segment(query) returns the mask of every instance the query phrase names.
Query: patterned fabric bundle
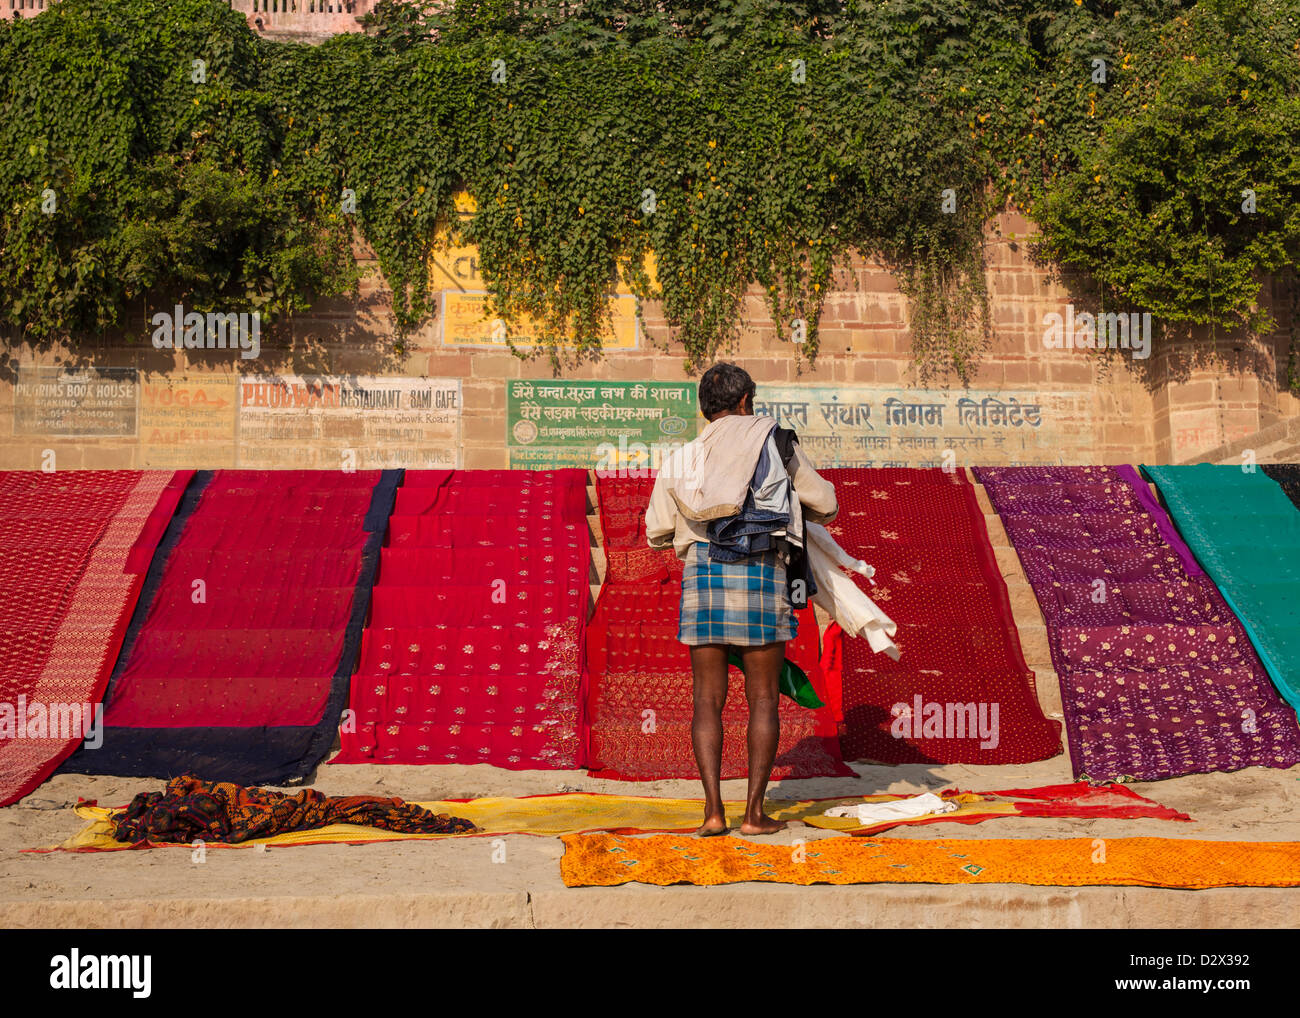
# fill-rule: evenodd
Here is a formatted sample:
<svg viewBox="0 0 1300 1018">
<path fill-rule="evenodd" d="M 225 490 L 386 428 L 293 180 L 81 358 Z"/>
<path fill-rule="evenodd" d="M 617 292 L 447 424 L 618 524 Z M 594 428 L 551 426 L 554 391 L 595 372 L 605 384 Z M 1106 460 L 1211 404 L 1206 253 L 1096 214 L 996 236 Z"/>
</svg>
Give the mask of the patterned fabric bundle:
<svg viewBox="0 0 1300 1018">
<path fill-rule="evenodd" d="M 1060 725 L 1043 714 L 1037 700 L 1033 674 L 1024 661 L 1007 594 L 972 486 L 962 472 L 906 468 L 846 468 L 821 471 L 836 487 L 841 513 L 826 529 L 852 555 L 874 565 L 876 586 L 857 574 L 851 578 L 896 622 L 900 661 L 873 652 L 864 639 L 843 640 L 842 714 L 845 726 L 842 743 L 845 759 L 870 759 L 888 763 L 1021 763 L 1049 758 L 1060 752 Z"/>
<path fill-rule="evenodd" d="M 1244 626 L 1279 693 L 1294 708 L 1300 708 L 1300 514 L 1278 483 L 1262 471 L 1198 463 L 1194 466 L 1155 466 L 1142 468 L 1156 482 L 1178 526 Z"/>
<path fill-rule="evenodd" d="M 605 578 L 586 637 L 590 678 L 586 701 L 586 760 L 594 776 L 628 780 L 698 777 L 690 736 L 693 707 L 693 682 L 688 649 L 677 640 L 683 566 L 671 550 L 645 547 L 644 516 L 654 478 L 598 478 L 598 492 L 607 565 Z M 781 734 L 772 778 L 853 775 L 840 759 L 834 719 L 828 707 L 808 711 L 782 696 L 779 707 Z M 722 778 L 744 777 L 747 772 L 745 733 L 748 715 L 742 673 L 732 667 L 724 712 Z M 805 671 L 822 701 L 831 703 L 819 663 L 819 634 L 811 608 L 798 613 L 798 635 L 787 645 L 786 656 Z"/>
<path fill-rule="evenodd" d="M 63 767 L 70 772 L 141 776 L 201 773 L 212 779 L 250 784 L 274 784 L 304 779 L 319 764 L 331 747 L 345 702 L 384 529 L 399 476 L 398 471 L 222 471 L 198 473 L 161 544 L 109 688 L 103 747 L 81 749 Z"/>
<path fill-rule="evenodd" d="M 329 797 L 309 788 L 292 796 L 266 789 L 221 782 L 206 782 L 188 775 L 171 779 L 163 792 L 137 794 L 125 811 L 111 818 L 115 840 L 132 844 L 212 842 L 235 843 L 340 824 L 360 825 L 387 831 L 416 834 L 451 834 L 477 830 L 472 822 L 445 814 L 437 814 L 398 799 L 365 796 Z"/>
<path fill-rule="evenodd" d="M 486 763 L 506 768 L 566 769 L 579 766 L 579 708 L 583 669 L 580 657 L 589 594 L 590 544 L 586 518 L 586 471 L 569 469 L 552 471 L 408 471 L 396 505 L 351 697 L 356 731 L 345 726 L 337 763 Z"/>
<path fill-rule="evenodd" d="M 1289 767 L 1300 760 L 1300 734 L 1294 713 L 1279 700 L 1241 627 L 1210 578 L 1200 572 L 1131 467 L 996 467 L 977 470 L 1021 560 L 1045 617 L 1053 662 L 1059 677 L 1074 774 L 1101 781 L 1127 777 L 1147 781 L 1187 774 L 1256 766 Z"/>
<path fill-rule="evenodd" d="M 96 726 L 96 714 L 153 553 L 193 472 L 67 471 L 52 473 L 20 471 L 0 473 L 0 807 L 16 801 L 42 783 Z"/>
</svg>

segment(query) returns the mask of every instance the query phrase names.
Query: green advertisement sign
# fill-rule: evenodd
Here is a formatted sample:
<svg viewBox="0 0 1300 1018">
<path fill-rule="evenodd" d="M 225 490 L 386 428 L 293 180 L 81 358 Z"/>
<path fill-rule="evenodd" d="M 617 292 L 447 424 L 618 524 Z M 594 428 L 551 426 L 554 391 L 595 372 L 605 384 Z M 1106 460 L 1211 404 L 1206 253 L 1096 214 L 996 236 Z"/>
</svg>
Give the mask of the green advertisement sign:
<svg viewBox="0 0 1300 1018">
<path fill-rule="evenodd" d="M 511 469 L 546 469 L 562 467 L 614 470 L 629 467 L 657 467 L 670 450 L 695 438 L 700 423 L 695 382 L 639 382 L 506 380 L 507 444 Z"/>
</svg>

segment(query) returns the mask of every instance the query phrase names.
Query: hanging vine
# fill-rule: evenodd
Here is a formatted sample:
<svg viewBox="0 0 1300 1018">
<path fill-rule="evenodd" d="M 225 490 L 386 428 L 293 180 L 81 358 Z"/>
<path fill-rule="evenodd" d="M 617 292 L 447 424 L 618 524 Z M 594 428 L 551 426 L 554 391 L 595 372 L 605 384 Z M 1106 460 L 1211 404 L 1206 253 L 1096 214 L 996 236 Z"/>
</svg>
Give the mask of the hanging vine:
<svg viewBox="0 0 1300 1018">
<path fill-rule="evenodd" d="M 313 47 L 262 40 L 221 0 L 62 0 L 35 19 L 0 23 L 0 189 L 0 296 L 5 324 L 35 342 L 117 327 L 143 297 L 283 315 L 356 288 L 355 239 L 371 246 L 392 296 L 398 343 L 433 314 L 429 261 L 440 242 L 476 244 L 491 308 L 519 356 L 547 358 L 552 366 L 599 357 L 612 332 L 609 296 L 621 283 L 644 301 L 658 300 L 689 371 L 735 346 L 747 294 L 756 286 L 795 359 L 816 362 L 821 313 L 834 269 L 858 254 L 888 266 L 906 297 L 918 379 L 972 380 L 992 335 L 983 254 L 988 219 L 1010 204 L 1040 225 L 1042 250 L 1060 264 L 1087 270 L 1109 293 L 1164 320 L 1269 329 L 1258 299 L 1260 280 L 1300 257 L 1300 0 L 1152 0 L 1126 5 L 1087 0 L 1049 9 L 1018 0 L 660 3 L 381 2 L 364 29 Z M 1212 308 L 1209 293 L 1203 233 L 1215 251 Z M 462 222 L 453 203 L 464 190 L 477 208 Z"/>
</svg>

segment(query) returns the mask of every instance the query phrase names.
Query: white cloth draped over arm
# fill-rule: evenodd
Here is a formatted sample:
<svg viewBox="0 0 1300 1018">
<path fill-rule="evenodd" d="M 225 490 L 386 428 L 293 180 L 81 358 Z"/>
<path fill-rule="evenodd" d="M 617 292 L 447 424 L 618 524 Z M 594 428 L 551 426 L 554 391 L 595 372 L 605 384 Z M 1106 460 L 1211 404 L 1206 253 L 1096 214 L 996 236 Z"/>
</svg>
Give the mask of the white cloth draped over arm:
<svg viewBox="0 0 1300 1018">
<path fill-rule="evenodd" d="M 895 660 L 899 659 L 900 653 L 892 638 L 896 634 L 897 626 L 849 577 L 837 568 L 837 564 L 858 572 L 859 561 L 848 555 L 821 525 L 809 522 L 806 526 L 808 560 L 814 582 L 818 589 L 812 600 L 826 610 L 848 635 L 866 639 L 874 652 L 886 654 Z"/>
<path fill-rule="evenodd" d="M 816 540 L 820 545 L 824 553 L 828 554 L 833 561 L 846 570 L 859 573 L 869 578 L 873 577 L 875 572 L 874 568 L 863 561 L 852 557 L 838 544 L 824 527 L 811 522 L 806 525 L 809 532 L 809 542 Z"/>
</svg>

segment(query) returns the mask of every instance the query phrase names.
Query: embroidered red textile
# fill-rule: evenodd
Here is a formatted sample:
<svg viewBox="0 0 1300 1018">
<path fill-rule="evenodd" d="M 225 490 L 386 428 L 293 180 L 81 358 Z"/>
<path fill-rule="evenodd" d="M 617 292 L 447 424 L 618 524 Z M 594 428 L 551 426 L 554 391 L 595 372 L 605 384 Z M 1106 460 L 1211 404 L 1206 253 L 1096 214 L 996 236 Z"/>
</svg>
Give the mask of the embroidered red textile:
<svg viewBox="0 0 1300 1018">
<path fill-rule="evenodd" d="M 349 474 L 322 472 L 304 485 L 283 482 L 273 470 L 245 480 L 237 472 L 217 471 L 170 558 L 152 609 L 114 691 L 107 717 L 109 727 L 294 726 L 314 724 L 321 717 L 343 641 L 343 626 L 327 630 L 289 624 L 314 622 L 303 606 L 317 601 L 317 588 L 324 587 L 322 611 L 328 616 L 334 598 L 335 620 L 346 619 L 336 602 L 341 588 L 351 592 L 356 582 L 366 534 L 361 525 L 378 471 Z M 202 598 L 196 598 L 195 581 L 203 581 Z"/>
<path fill-rule="evenodd" d="M 1138 819 L 1147 818 L 1190 821 L 1190 816 L 1142 796 L 1126 785 L 1116 783 L 1094 786 L 1085 781 L 1070 784 L 982 793 L 986 795 L 1029 800 L 1016 803 L 1019 815 L 1039 817 Z"/>
<path fill-rule="evenodd" d="M 846 759 L 868 759 L 886 763 L 1022 763 L 1049 758 L 1061 752 L 1060 723 L 1046 717 L 1038 704 L 1033 673 L 1024 661 L 1006 590 L 972 486 L 963 472 L 907 468 L 836 468 L 820 472 L 835 485 L 841 513 L 827 529 L 848 552 L 875 566 L 875 587 L 859 575 L 852 578 L 898 625 L 899 662 L 872 652 L 864 640 L 843 638 L 842 661 L 843 754 Z"/>
<path fill-rule="evenodd" d="M 72 772 L 141 775 L 203 774 L 211 779 L 249 784 L 278 783 L 304 778 L 328 752 L 346 697 L 347 678 L 359 645 L 363 605 L 355 601 L 368 560 L 370 573 L 378 563 L 378 534 L 370 533 L 371 515 L 386 517 L 398 475 L 380 471 L 200 471 L 162 544 L 160 561 L 146 588 L 147 614 L 133 624 L 108 693 L 103 747 L 75 755 L 64 767 Z M 372 514 L 379 490 L 386 490 L 388 502 Z"/>
<path fill-rule="evenodd" d="M 409 471 L 397 497 L 351 697 L 355 731 L 344 730 L 338 763 L 486 763 L 507 768 L 572 768 L 579 765 L 578 712 L 583 671 L 580 653 L 589 596 L 590 542 L 586 519 L 586 471 L 576 469 L 551 471 Z"/>
<path fill-rule="evenodd" d="M 600 478 L 597 482 L 607 567 L 605 579 L 588 632 L 587 647 L 590 678 L 586 702 L 585 745 L 592 776 L 628 780 L 698 777 L 690 736 L 693 709 L 692 676 L 688 649 L 676 640 L 683 565 L 670 550 L 645 547 L 644 516 L 654 478 Z M 774 779 L 853 775 L 840 758 L 834 718 L 830 709 L 807 710 L 780 698 L 781 735 L 773 775 Z M 745 731 L 748 715 L 741 672 L 732 667 L 724 713 L 722 778 L 745 777 L 747 770 Z M 833 702 L 820 668 L 817 624 L 811 608 L 799 613 L 798 637 L 787 645 L 787 656 L 804 670 L 823 702 Z"/>
<path fill-rule="evenodd" d="M 590 567 L 590 547 L 546 549 L 514 548 L 441 548 L 434 556 L 428 548 L 382 548 L 380 571 L 383 585 L 440 587 L 448 583 L 465 582 L 466 577 L 489 576 L 499 578 L 513 577 L 526 585 L 554 577 L 556 573 L 580 577 L 585 583 Z"/>
<path fill-rule="evenodd" d="M 987 791 L 940 790 L 935 793 L 943 800 L 960 802 L 961 812 L 936 814 L 915 818 L 869 822 L 843 832 L 855 837 L 867 837 L 902 826 L 925 826 L 942 823 L 975 824 L 990 820 L 1023 817 L 1086 819 L 1152 819 L 1191 822 L 1191 816 L 1141 796 L 1125 785 L 1113 784 L 1097 786 L 1082 781 L 1077 783 L 1022 789 Z M 977 796 L 979 801 L 963 802 L 961 797 Z"/>
<path fill-rule="evenodd" d="M 54 473 L 21 471 L 0 473 L 0 805 L 10 804 L 32 791 L 75 749 L 94 722 L 94 708 L 101 700 L 154 550 L 189 481 L 193 471 L 65 471 Z M 64 705 L 76 705 L 75 719 Z"/>
</svg>

